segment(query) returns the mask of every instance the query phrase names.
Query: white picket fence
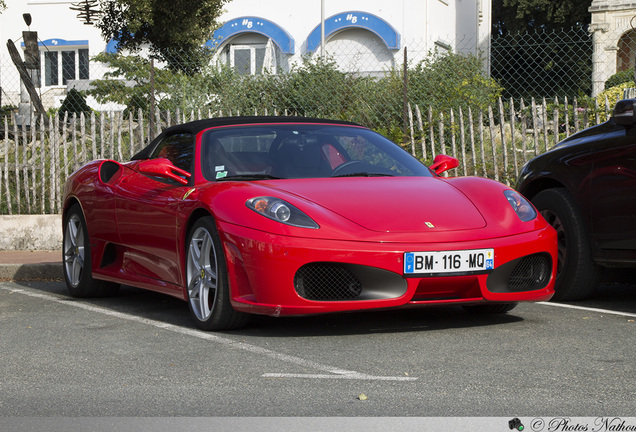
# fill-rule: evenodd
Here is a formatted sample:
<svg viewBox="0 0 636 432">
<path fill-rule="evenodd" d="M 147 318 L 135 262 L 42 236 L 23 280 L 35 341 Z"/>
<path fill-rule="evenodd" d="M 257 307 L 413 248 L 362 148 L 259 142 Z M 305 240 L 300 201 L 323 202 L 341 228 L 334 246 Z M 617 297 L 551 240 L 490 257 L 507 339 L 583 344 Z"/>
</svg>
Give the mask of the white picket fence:
<svg viewBox="0 0 636 432">
<path fill-rule="evenodd" d="M 176 113 L 167 112 L 157 113 L 152 124 L 140 112 L 136 120 L 131 113 L 126 118 L 119 112 L 100 113 L 89 115 L 41 118 L 28 130 L 17 125 L 13 117 L 0 118 L 0 214 L 58 214 L 61 210 L 63 189 L 66 178 L 81 165 L 93 159 L 106 158 L 122 161 L 128 160 L 164 128 L 177 123 L 208 117 L 221 116 L 225 113 Z M 418 158 L 430 163 L 436 154 L 449 154 L 459 159 L 460 166 L 448 174 L 461 176 L 474 175 L 488 177 L 513 185 L 522 165 L 536 155 L 545 151 L 566 136 L 605 120 L 609 114 L 609 103 L 602 109 L 579 109 L 575 98 L 570 105 L 566 98 L 561 105 L 555 99 L 553 112 L 548 112 L 548 105 L 545 99 L 538 103 L 533 100 L 526 104 L 522 99 L 516 104 L 510 101 L 505 108 L 503 100 L 485 110 L 462 108 L 443 113 L 434 114 L 432 108 L 408 107 L 408 134 L 403 146 Z M 248 115 L 267 114 L 266 109 Z"/>
</svg>

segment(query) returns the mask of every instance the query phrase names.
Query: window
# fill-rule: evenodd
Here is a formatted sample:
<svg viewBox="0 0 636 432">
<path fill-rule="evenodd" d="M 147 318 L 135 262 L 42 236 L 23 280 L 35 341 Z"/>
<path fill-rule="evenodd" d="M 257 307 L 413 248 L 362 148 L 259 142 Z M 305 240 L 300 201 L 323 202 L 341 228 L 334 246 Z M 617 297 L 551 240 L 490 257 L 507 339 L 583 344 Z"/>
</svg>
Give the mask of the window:
<svg viewBox="0 0 636 432">
<path fill-rule="evenodd" d="M 75 51 L 62 51 L 62 84 L 65 85 L 67 84 L 68 80 L 74 80 L 76 75 L 75 74 Z"/>
<path fill-rule="evenodd" d="M 78 49 L 78 59 L 79 79 L 83 80 L 85 79 L 89 79 L 89 49 Z"/>
<path fill-rule="evenodd" d="M 282 63 L 282 60 L 280 51 L 271 40 L 263 37 L 252 37 L 252 35 L 236 38 L 232 43 L 226 45 L 221 52 L 219 59 L 220 63 L 225 64 L 236 70 L 239 75 L 260 75 L 264 73 L 270 73 L 275 74 Z"/>
<path fill-rule="evenodd" d="M 226 64 L 235 69 L 239 75 L 262 75 L 267 46 L 265 45 L 255 44 L 253 45 L 232 45 L 226 46 L 225 50 Z"/>
<path fill-rule="evenodd" d="M 67 85 L 69 80 L 83 79 L 89 79 L 89 49 L 62 49 L 56 50 L 48 47 L 43 50 L 44 60 L 43 64 L 44 82 L 45 86 L 52 86 Z"/>
<path fill-rule="evenodd" d="M 58 85 L 58 51 L 44 51 L 44 67 L 45 85 L 48 86 Z"/>
</svg>

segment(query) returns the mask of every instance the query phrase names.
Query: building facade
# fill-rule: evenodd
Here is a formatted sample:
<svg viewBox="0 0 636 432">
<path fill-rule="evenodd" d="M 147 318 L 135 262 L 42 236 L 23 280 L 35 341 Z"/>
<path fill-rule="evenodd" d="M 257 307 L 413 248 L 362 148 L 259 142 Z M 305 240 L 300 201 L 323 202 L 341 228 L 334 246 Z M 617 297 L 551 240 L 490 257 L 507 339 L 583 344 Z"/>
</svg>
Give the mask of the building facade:
<svg viewBox="0 0 636 432">
<path fill-rule="evenodd" d="M 365 74 L 381 74 L 404 63 L 404 49 L 408 49 L 408 63 L 415 64 L 434 50 L 481 54 L 487 69 L 490 48 L 491 0 L 399 0 L 392 2 L 377 0 L 314 0 L 300 3 L 295 0 L 232 0 L 226 5 L 224 14 L 220 17 L 221 27 L 214 32 L 207 44 L 215 49 L 215 63 L 233 66 L 240 74 L 287 73 L 306 56 L 327 56 L 335 61 L 342 71 Z M 7 8 L 0 16 L 0 85 L 2 89 L 1 105 L 16 105 L 28 102 L 28 96 L 21 86 L 18 73 L 7 52 L 6 41 L 13 40 L 24 55 L 22 32 L 28 29 L 22 17 L 27 12 L 32 18 L 30 29 L 38 32 L 40 65 L 33 75 L 45 107 L 57 107 L 70 86 L 84 88 L 91 79 L 100 78 L 107 70 L 105 66 L 91 60 L 97 53 L 117 51 L 116 42 L 103 40 L 98 29 L 91 25 L 84 25 L 70 6 L 82 0 L 5 0 Z M 89 104 L 94 108 L 108 109 L 89 99 Z M 324 17 L 324 33 L 321 25 Z"/>
<path fill-rule="evenodd" d="M 590 30 L 593 34 L 593 96 L 604 90 L 605 81 L 612 75 L 623 70 L 634 69 L 636 54 L 636 2 L 632 0 L 593 0 L 589 10 L 591 14 L 591 21 Z"/>
</svg>

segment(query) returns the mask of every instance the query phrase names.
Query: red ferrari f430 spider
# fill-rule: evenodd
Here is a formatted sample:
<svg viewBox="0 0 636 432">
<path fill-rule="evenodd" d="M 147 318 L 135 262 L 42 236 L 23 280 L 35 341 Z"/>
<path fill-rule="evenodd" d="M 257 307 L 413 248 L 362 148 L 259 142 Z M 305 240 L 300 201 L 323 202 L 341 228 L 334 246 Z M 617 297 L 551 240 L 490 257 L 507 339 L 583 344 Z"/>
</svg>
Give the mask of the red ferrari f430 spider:
<svg viewBox="0 0 636 432">
<path fill-rule="evenodd" d="M 88 163 L 67 180 L 63 211 L 64 275 L 71 295 L 81 297 L 110 295 L 122 284 L 153 290 L 186 300 L 197 327 L 210 331 L 243 327 L 252 314 L 283 316 L 424 305 L 460 305 L 472 312 L 506 313 L 520 301 L 544 301 L 553 295 L 557 247 L 556 232 L 521 194 L 500 183 L 479 177 L 444 177 L 439 174 L 458 165 L 456 159 L 439 154 L 430 168 L 384 137 L 355 123 L 294 117 L 232 117 L 196 121 L 168 128 L 126 164 L 103 159 Z"/>
</svg>

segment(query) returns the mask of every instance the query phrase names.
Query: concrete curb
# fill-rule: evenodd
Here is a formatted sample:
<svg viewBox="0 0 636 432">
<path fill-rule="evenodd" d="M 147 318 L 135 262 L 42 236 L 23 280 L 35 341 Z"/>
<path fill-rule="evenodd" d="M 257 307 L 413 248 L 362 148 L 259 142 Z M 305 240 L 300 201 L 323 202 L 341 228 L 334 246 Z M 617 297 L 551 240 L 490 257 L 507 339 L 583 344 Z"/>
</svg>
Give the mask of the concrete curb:
<svg viewBox="0 0 636 432">
<path fill-rule="evenodd" d="M 30 281 L 45 280 L 62 280 L 63 276 L 62 263 L 31 263 L 27 264 L 0 264 L 0 280 Z"/>
<path fill-rule="evenodd" d="M 61 258 L 62 236 L 61 215 L 0 215 L 0 268 L 0 280 L 30 281 L 43 280 L 63 280 L 63 274 Z"/>
<path fill-rule="evenodd" d="M 0 250 L 0 280 L 14 280 L 18 281 L 41 280 L 60 280 L 63 278 L 62 265 L 62 250 L 41 250 L 37 251 L 19 250 Z"/>
</svg>

